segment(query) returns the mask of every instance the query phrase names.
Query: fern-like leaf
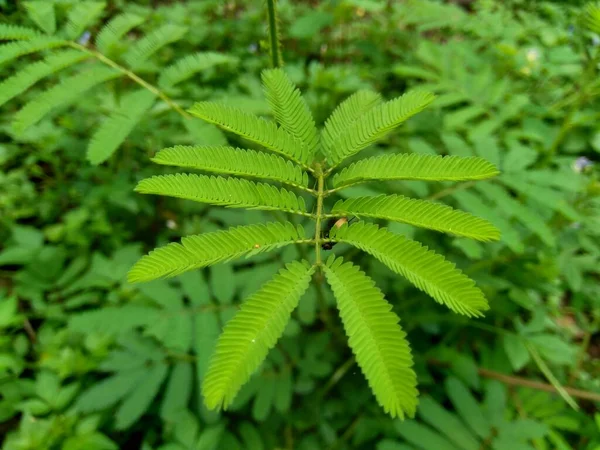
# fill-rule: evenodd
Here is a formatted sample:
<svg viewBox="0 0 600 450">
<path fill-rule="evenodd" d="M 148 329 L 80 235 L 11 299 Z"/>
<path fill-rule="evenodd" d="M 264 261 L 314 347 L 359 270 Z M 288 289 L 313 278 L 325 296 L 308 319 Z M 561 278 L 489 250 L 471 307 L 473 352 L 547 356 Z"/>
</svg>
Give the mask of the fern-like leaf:
<svg viewBox="0 0 600 450">
<path fill-rule="evenodd" d="M 0 40 L 28 40 L 37 37 L 41 36 L 37 30 L 27 27 L 6 24 L 0 23 Z"/>
<path fill-rule="evenodd" d="M 586 4 L 582 12 L 581 21 L 584 27 L 595 33 L 600 34 L 600 3 L 595 3 L 591 2 Z"/>
<path fill-rule="evenodd" d="M 106 6 L 106 2 L 88 1 L 81 1 L 74 5 L 72 9 L 69 12 L 67 18 L 67 23 L 65 29 L 65 34 L 69 39 L 74 40 L 80 37 L 88 25 L 92 24 L 101 14 Z"/>
<path fill-rule="evenodd" d="M 482 311 L 489 309 L 488 303 L 483 294 L 476 286 L 474 282 L 443 257 L 418 243 L 403 236 L 390 233 L 384 228 L 380 228 L 376 225 L 359 222 L 350 226 L 344 225 L 338 229 L 332 229 L 330 237 L 335 241 L 346 242 L 372 255 L 386 265 L 395 272 L 403 276 L 418 288 L 431 296 L 439 303 L 447 306 L 455 312 L 469 316 L 483 316 Z"/>
<path fill-rule="evenodd" d="M 321 136 L 321 143 L 323 152 L 329 160 L 332 156 L 334 143 L 338 137 L 347 134 L 351 129 L 355 127 L 358 119 L 376 106 L 380 105 L 382 101 L 380 94 L 366 90 L 360 90 L 346 99 L 341 103 L 337 107 L 326 121 Z"/>
<path fill-rule="evenodd" d="M 56 21 L 54 5 L 52 2 L 36 0 L 38 1 L 28 1 L 23 3 L 26 11 L 31 20 L 43 30 L 47 34 L 53 35 L 56 30 Z"/>
<path fill-rule="evenodd" d="M 125 55 L 125 62 L 131 67 L 138 67 L 142 64 L 152 55 L 163 47 L 179 40 L 186 34 L 188 28 L 169 24 L 166 24 L 144 36 L 131 47 Z"/>
<path fill-rule="evenodd" d="M 219 173 L 235 175 L 270 179 L 297 187 L 308 187 L 308 176 L 296 165 L 276 155 L 255 151 L 223 146 L 200 146 L 196 147 L 184 146 L 177 146 L 161 150 L 151 161 L 160 164 L 190 168 Z"/>
<path fill-rule="evenodd" d="M 371 109 L 359 117 L 352 126 L 346 129 L 344 133 L 335 136 L 328 148 L 327 157 L 332 166 L 336 166 L 345 159 L 357 153 L 383 137 L 396 127 L 412 116 L 421 111 L 435 99 L 434 95 L 428 92 L 416 90 L 407 93 L 396 99 L 384 103 Z"/>
<path fill-rule="evenodd" d="M 188 111 L 193 115 L 253 142 L 305 166 L 310 162 L 310 155 L 306 146 L 292 135 L 279 127 L 275 123 L 245 112 L 237 108 L 223 105 L 212 102 L 198 102 Z"/>
<path fill-rule="evenodd" d="M 416 375 L 412 368 L 413 362 L 410 347 L 406 339 L 406 333 L 400 328 L 398 316 L 391 311 L 392 307 L 386 300 L 371 278 L 350 262 L 344 263 L 342 259 L 331 257 L 324 269 L 326 277 L 333 290 L 345 331 L 349 338 L 349 344 L 379 404 L 383 407 L 384 411 L 394 417 L 404 418 L 405 414 L 410 417 L 414 417 L 417 403 Z"/>
<path fill-rule="evenodd" d="M 187 271 L 204 267 L 244 256 L 248 257 L 258 253 L 272 250 L 301 241 L 305 239 L 304 230 L 288 222 L 283 223 L 279 222 L 235 227 L 225 230 L 185 237 L 178 243 L 172 243 L 152 251 L 137 262 L 129 272 L 127 278 L 130 283 L 144 282 L 160 278 L 176 276 Z"/>
<path fill-rule="evenodd" d="M 151 108 L 155 100 L 155 95 L 144 88 L 133 92 L 123 97 L 120 107 L 107 119 L 102 124 L 94 134 L 89 145 L 87 155 L 88 160 L 93 164 L 99 164 L 105 161 L 114 153 L 127 137 L 142 118 L 144 114 Z"/>
<path fill-rule="evenodd" d="M 61 39 L 51 37 L 39 36 L 26 40 L 8 43 L 0 46 L 0 65 L 22 56 L 44 50 L 67 45 L 69 43 Z"/>
<path fill-rule="evenodd" d="M 382 195 L 352 198 L 338 201 L 331 210 L 332 216 L 348 216 L 367 217 L 391 220 L 447 233 L 471 238 L 482 241 L 498 240 L 500 236 L 499 230 L 488 221 L 465 212 L 456 210 L 448 206 L 422 200 L 413 199 L 397 195 Z"/>
<path fill-rule="evenodd" d="M 363 159 L 356 162 L 345 168 L 333 177 L 333 184 L 336 188 L 340 188 L 362 182 L 377 180 L 410 180 L 445 181 L 480 180 L 490 178 L 499 174 L 498 170 L 493 164 L 482 158 L 476 157 L 442 156 L 417 154 L 392 154 Z"/>
<path fill-rule="evenodd" d="M 315 268 L 306 262 L 294 261 L 281 270 L 272 280 L 268 282 L 242 304 L 240 310 L 226 325 L 219 339 L 207 373 L 202 386 L 206 406 L 210 409 L 227 409 L 241 388 L 264 360 L 283 333 L 292 312 L 296 307 L 301 297 L 307 289 Z"/>
<path fill-rule="evenodd" d="M 146 194 L 154 194 L 186 199 L 214 205 L 221 205 L 234 208 L 247 208 L 267 210 L 279 210 L 308 216 L 304 199 L 285 189 L 276 187 L 265 183 L 256 183 L 245 179 L 220 177 L 190 174 L 175 174 L 156 176 L 140 181 L 134 190 Z"/>
<path fill-rule="evenodd" d="M 128 13 L 124 13 L 116 16 L 102 28 L 98 34 L 95 42 L 98 49 L 101 53 L 108 54 L 115 45 L 132 29 L 144 22 L 144 17 L 137 15 Z"/>
<path fill-rule="evenodd" d="M 35 124 L 54 108 L 61 106 L 66 105 L 81 99 L 81 95 L 90 89 L 104 82 L 123 75 L 118 71 L 100 66 L 77 74 L 64 79 L 49 90 L 44 92 L 25 105 L 14 117 L 13 126 L 17 132 L 22 132 L 29 127 Z"/>
<path fill-rule="evenodd" d="M 4 80 L 0 85 L 0 106 L 19 95 L 42 79 L 63 69 L 91 57 L 90 55 L 76 50 L 64 50 L 48 56 L 45 60 L 28 65 L 11 77 Z"/>
<path fill-rule="evenodd" d="M 223 54 L 215 52 L 199 52 L 194 54 L 185 56 L 166 68 L 162 70 L 159 80 L 159 86 L 165 88 L 173 86 L 191 77 L 195 74 L 217 65 L 232 63 L 237 62 L 236 58 Z"/>
<path fill-rule="evenodd" d="M 266 97 L 276 120 L 281 126 L 285 130 L 303 142 L 307 147 L 311 155 L 315 154 L 318 143 L 318 134 L 313 117 L 306 103 L 299 90 L 296 88 L 287 75 L 282 69 L 270 69 L 262 72 L 262 79 Z"/>
</svg>

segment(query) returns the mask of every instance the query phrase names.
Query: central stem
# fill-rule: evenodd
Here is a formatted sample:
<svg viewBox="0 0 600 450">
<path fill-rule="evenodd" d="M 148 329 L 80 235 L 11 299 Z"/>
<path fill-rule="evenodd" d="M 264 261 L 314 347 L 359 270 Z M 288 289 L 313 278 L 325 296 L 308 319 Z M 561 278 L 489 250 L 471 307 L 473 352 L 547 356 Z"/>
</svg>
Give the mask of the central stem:
<svg viewBox="0 0 600 450">
<path fill-rule="evenodd" d="M 324 188 L 324 176 L 321 164 L 317 164 L 316 166 L 314 175 L 317 177 L 318 184 L 317 193 L 317 204 L 316 219 L 315 240 L 316 265 L 320 266 L 322 264 L 321 257 L 321 223 L 323 206 Z"/>
</svg>

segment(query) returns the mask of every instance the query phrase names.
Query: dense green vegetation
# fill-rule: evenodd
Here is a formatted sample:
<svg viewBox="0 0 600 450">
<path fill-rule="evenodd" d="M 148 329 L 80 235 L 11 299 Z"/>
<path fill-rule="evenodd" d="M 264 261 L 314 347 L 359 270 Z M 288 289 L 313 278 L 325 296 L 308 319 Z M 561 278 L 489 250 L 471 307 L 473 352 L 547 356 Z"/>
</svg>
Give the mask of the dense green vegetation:
<svg viewBox="0 0 600 450">
<path fill-rule="evenodd" d="M 371 0 L 277 2 L 281 49 L 273 53 L 266 1 L 0 1 L 0 437 L 6 450 L 211 449 L 544 450 L 549 449 L 598 450 L 600 446 L 600 176 L 600 101 L 600 5 L 578 2 Z M 277 121 L 293 135 L 299 114 L 305 148 L 317 148 L 315 130 L 323 128 L 323 157 L 343 170 L 331 175 L 323 207 L 332 217 L 349 216 L 377 223 L 345 225 L 307 245 L 279 245 L 284 234 L 291 243 L 302 241 L 295 226 L 255 230 L 265 241 L 245 260 L 211 256 L 209 264 L 171 266 L 151 276 L 138 261 L 150 251 L 189 236 L 263 223 L 288 221 L 305 228 L 308 242 L 314 233 L 316 179 L 282 160 L 248 152 L 228 148 L 263 150 L 282 136 L 259 140 L 256 126 L 241 134 L 243 117 L 223 131 L 223 105 Z M 219 373 L 209 368 L 222 328 L 240 310 L 250 319 L 260 309 L 240 309 L 244 301 L 266 301 L 263 285 L 277 276 L 267 290 L 291 285 L 300 300 L 275 347 L 235 397 L 233 387 L 214 389 Z M 385 102 L 408 92 L 434 92 L 436 100 L 392 132 L 363 124 L 350 140 L 335 140 L 336 124 L 325 123 L 335 108 L 356 92 L 379 92 Z M 202 203 L 140 193 L 165 193 L 166 185 L 144 190 L 142 179 L 192 170 L 229 175 L 256 175 L 292 191 L 264 207 L 265 193 L 243 191 L 251 185 L 221 181 L 222 191 L 202 190 Z M 475 281 L 488 301 L 466 311 L 464 297 L 445 297 L 440 290 L 458 288 L 452 281 L 432 287 L 415 276 L 401 265 L 423 259 L 416 246 L 390 260 L 385 251 L 412 238 L 445 257 Z M 392 336 L 402 349 L 386 348 L 387 355 L 401 355 L 398 373 L 415 372 L 420 398 L 414 418 L 390 418 L 414 411 L 413 400 L 397 407 L 377 376 L 382 361 L 366 364 L 364 356 L 382 336 Z M 434 172 L 442 154 L 446 161 L 475 161 L 487 170 L 458 178 L 455 165 L 446 177 L 396 176 L 408 157 Z M 350 312 L 362 291 L 378 315 L 386 314 L 382 293 L 402 322 L 371 319 L 373 334 L 367 337 Z M 403 196 L 431 201 L 470 212 L 468 226 L 452 215 L 435 219 Z M 289 83 L 298 86 L 315 121 L 314 133 L 295 94 L 275 95 Z M 330 261 L 321 269 L 291 261 L 316 260 L 325 262 L 332 253 L 356 266 Z M 246 376 L 222 358 L 217 365 L 243 384 Z M 190 161 L 189 146 L 213 146 L 203 159 Z M 218 355 L 238 339 L 232 334 L 219 345 Z M 219 251 L 223 233 L 205 239 Z M 406 102 L 393 125 L 410 117 Z M 319 248 L 323 237 L 337 243 L 333 249 Z M 263 71 L 282 61 L 284 73 Z M 260 364 L 250 351 L 246 370 Z M 371 103 L 371 94 L 359 94 L 357 102 Z M 230 407 L 225 412 L 206 409 L 223 403 Z M 252 207 L 232 210 L 206 203 Z M 376 205 L 356 197 L 379 196 Z M 130 284 L 177 273 L 173 278 Z M 298 162 L 313 162 L 299 150 Z M 404 333 L 413 353 L 411 367 Z"/>
</svg>

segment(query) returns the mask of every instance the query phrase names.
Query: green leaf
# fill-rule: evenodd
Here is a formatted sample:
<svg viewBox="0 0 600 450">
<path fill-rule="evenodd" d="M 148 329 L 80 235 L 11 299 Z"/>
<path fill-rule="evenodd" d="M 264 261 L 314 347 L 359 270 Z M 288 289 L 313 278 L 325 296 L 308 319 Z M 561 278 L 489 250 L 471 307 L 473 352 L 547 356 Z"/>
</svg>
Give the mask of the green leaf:
<svg viewBox="0 0 600 450">
<path fill-rule="evenodd" d="M 107 23 L 99 32 L 96 39 L 96 46 L 100 52 L 105 54 L 110 53 L 112 47 L 121 41 L 124 36 L 131 30 L 144 22 L 144 17 L 128 13 L 123 13 L 116 16 Z"/>
<path fill-rule="evenodd" d="M 264 445 L 260 434 L 256 428 L 249 422 L 242 422 L 239 427 L 239 432 L 241 436 L 244 443 L 244 448 L 248 450 L 264 450 Z"/>
<path fill-rule="evenodd" d="M 161 418 L 168 420 L 175 420 L 178 413 L 186 408 L 189 402 L 193 384 L 193 375 L 191 363 L 187 362 L 177 362 L 174 366 L 165 390 L 163 401 L 161 407 L 160 414 Z"/>
<path fill-rule="evenodd" d="M 310 163 L 310 152 L 304 143 L 282 128 L 278 128 L 274 122 L 268 121 L 240 109 L 211 102 L 201 102 L 196 104 L 188 111 L 193 115 L 226 130 L 234 133 L 248 140 L 256 143 L 295 162 L 305 166 Z"/>
<path fill-rule="evenodd" d="M 64 40 L 51 37 L 37 36 L 27 40 L 8 43 L 0 46 L 0 66 L 7 62 L 22 56 L 44 50 L 62 46 L 66 46 L 68 42 Z"/>
<path fill-rule="evenodd" d="M 43 1 L 28 1 L 23 3 L 26 11 L 31 20 L 43 30 L 47 34 L 53 35 L 56 30 L 56 20 L 54 6 L 53 2 Z"/>
<path fill-rule="evenodd" d="M 398 98 L 376 106 L 359 116 L 352 126 L 345 129 L 343 133 L 332 138 L 326 156 L 332 166 L 336 166 L 345 159 L 357 153 L 383 137 L 409 118 L 421 111 L 434 100 L 434 94 L 417 90 L 409 92 Z"/>
<path fill-rule="evenodd" d="M 530 360 L 530 355 L 521 337 L 508 334 L 503 335 L 503 346 L 513 369 L 516 372 L 520 371 Z"/>
<path fill-rule="evenodd" d="M 152 106 L 155 100 L 155 95 L 145 89 L 140 89 L 124 96 L 118 109 L 112 113 L 101 125 L 92 137 L 87 150 L 87 159 L 93 164 L 99 164 L 105 161 L 118 149 L 145 114 Z"/>
<path fill-rule="evenodd" d="M 149 57 L 165 46 L 182 39 L 188 31 L 187 27 L 183 27 L 170 24 L 165 24 L 159 28 L 150 32 L 131 46 L 124 56 L 125 61 L 129 66 L 134 68 L 139 66 L 146 62 Z"/>
<path fill-rule="evenodd" d="M 51 111 L 52 109 L 79 101 L 84 93 L 96 86 L 109 80 L 122 76 L 122 74 L 114 69 L 99 66 L 63 79 L 60 83 L 47 90 L 35 97 L 20 110 L 14 117 L 13 126 L 16 131 L 21 133 L 31 126 L 35 124 Z"/>
<path fill-rule="evenodd" d="M 459 415 L 471 429 L 473 432 L 483 439 L 489 438 L 491 433 L 491 426 L 481 407 L 466 386 L 457 379 L 453 377 L 448 377 L 445 382 L 446 392 Z"/>
<path fill-rule="evenodd" d="M 394 417 L 414 416 L 417 403 L 416 375 L 412 369 L 413 363 L 410 347 L 406 339 L 406 334 L 400 326 L 398 316 L 391 311 L 392 307 L 384 298 L 382 293 L 370 278 L 356 266 L 348 262 L 344 264 L 342 258 L 335 259 L 332 257 L 324 267 L 325 275 L 334 293 L 346 333 L 349 337 L 349 344 L 379 404 L 383 407 L 384 411 Z"/>
<path fill-rule="evenodd" d="M 279 156 L 255 151 L 223 146 L 176 146 L 171 148 L 164 149 L 158 152 L 152 161 L 159 164 L 197 169 L 212 172 L 242 176 L 270 179 L 298 187 L 308 187 L 308 175 L 297 166 Z"/>
<path fill-rule="evenodd" d="M 366 113 L 381 103 L 381 96 L 377 93 L 365 90 L 361 90 L 352 95 L 338 105 L 326 122 L 321 135 L 322 150 L 327 158 L 332 157 L 334 151 L 333 146 L 337 138 L 346 134 L 354 127 L 359 119 Z"/>
<path fill-rule="evenodd" d="M 77 399 L 76 405 L 80 411 L 85 413 L 104 409 L 117 403 L 137 386 L 142 378 L 146 375 L 147 371 L 146 367 L 140 367 L 133 370 L 122 372 L 116 375 L 97 382 L 91 387 L 83 392 Z"/>
<path fill-rule="evenodd" d="M 44 60 L 27 65 L 21 70 L 14 75 L 4 80 L 0 85 L 0 106 L 19 95 L 44 78 L 61 70 L 86 59 L 90 58 L 90 55 L 76 50 L 65 50 L 50 55 Z"/>
<path fill-rule="evenodd" d="M 425 396 L 420 399 L 418 411 L 422 420 L 438 430 L 446 436 L 448 440 L 455 444 L 459 448 L 463 450 L 480 450 L 480 444 L 476 438 L 455 415 L 449 412 L 441 405 L 436 402 L 429 396 Z"/>
<path fill-rule="evenodd" d="M 282 128 L 304 143 L 311 155 L 315 154 L 319 139 L 317 129 L 312 115 L 306 103 L 299 90 L 296 88 L 287 75 L 282 69 L 278 68 L 262 71 L 262 79 L 264 91 L 276 121 L 280 124 Z"/>
<path fill-rule="evenodd" d="M 87 1 L 80 1 L 72 7 L 67 16 L 68 21 L 66 25 L 65 32 L 68 38 L 73 40 L 79 38 L 88 26 L 94 22 L 99 17 L 106 6 L 105 2 Z"/>
<path fill-rule="evenodd" d="M 240 389 L 257 369 L 282 334 L 293 310 L 297 305 L 300 298 L 307 288 L 315 268 L 296 261 L 289 264 L 283 269 L 269 282 L 242 304 L 234 318 L 227 323 L 218 341 L 216 350 L 202 386 L 206 406 L 211 409 L 223 407 L 227 409 Z"/>
<path fill-rule="evenodd" d="M 304 199 L 290 191 L 265 183 L 257 183 L 243 179 L 235 178 L 229 178 L 190 174 L 175 174 L 169 175 L 154 176 L 140 181 L 134 191 L 146 194 L 154 194 L 186 199 L 214 205 L 221 205 L 236 208 L 248 208 L 268 210 L 280 210 L 308 216 Z"/>
<path fill-rule="evenodd" d="M 160 363 L 151 368 L 145 370 L 145 375 L 137 384 L 136 388 L 127 397 L 123 402 L 117 411 L 115 417 L 115 429 L 122 430 L 129 428 L 134 423 L 145 413 L 153 401 L 168 372 L 168 367 L 165 363 Z"/>
<path fill-rule="evenodd" d="M 482 241 L 497 240 L 500 236 L 499 232 L 490 222 L 467 213 L 455 210 L 451 207 L 427 201 L 412 199 L 403 196 L 382 194 L 374 197 L 357 197 L 339 201 L 332 207 L 331 216 L 342 216 L 347 217 L 351 216 L 376 218 L 390 220 L 452 234 L 459 236 L 464 236 Z"/>
<path fill-rule="evenodd" d="M 236 290 L 235 275 L 233 268 L 231 264 L 221 264 L 223 265 L 212 266 L 210 269 L 211 279 L 210 277 L 212 292 L 215 299 L 222 304 L 231 304 L 235 295 Z"/>
<path fill-rule="evenodd" d="M 0 23 L 0 40 L 26 40 L 41 36 L 37 30 L 27 27 L 18 26 L 9 24 Z"/>
<path fill-rule="evenodd" d="M 252 418 L 257 421 L 262 422 L 268 418 L 272 408 L 275 395 L 275 385 L 270 382 L 262 383 L 256 395 L 252 409 Z"/>
<path fill-rule="evenodd" d="M 394 421 L 394 427 L 399 434 L 407 441 L 418 448 L 424 450 L 459 450 L 455 446 L 444 437 L 425 426 L 415 421 Z"/>
<path fill-rule="evenodd" d="M 481 180 L 496 176 L 500 173 L 494 165 L 479 157 L 439 156 L 417 154 L 394 154 L 373 157 L 357 161 L 333 176 L 333 187 L 339 188 L 362 182 L 378 180 L 413 180 L 436 181 L 450 181 Z"/>
<path fill-rule="evenodd" d="M 416 242 L 399 235 L 392 234 L 384 228 L 380 228 L 376 225 L 358 222 L 349 226 L 345 224 L 341 228 L 332 230 L 330 238 L 335 241 L 346 242 L 372 255 L 393 270 L 406 278 L 418 288 L 433 297 L 438 303 L 443 304 L 458 313 L 473 317 L 481 317 L 489 307 L 483 293 L 476 287 L 474 282 L 443 257 Z"/>
<path fill-rule="evenodd" d="M 217 65 L 234 63 L 238 62 L 236 58 L 231 56 L 215 52 L 198 52 L 179 59 L 172 64 L 164 68 L 161 72 L 158 84 L 161 88 L 165 88 L 173 86 L 191 77 L 195 74 Z"/>
</svg>

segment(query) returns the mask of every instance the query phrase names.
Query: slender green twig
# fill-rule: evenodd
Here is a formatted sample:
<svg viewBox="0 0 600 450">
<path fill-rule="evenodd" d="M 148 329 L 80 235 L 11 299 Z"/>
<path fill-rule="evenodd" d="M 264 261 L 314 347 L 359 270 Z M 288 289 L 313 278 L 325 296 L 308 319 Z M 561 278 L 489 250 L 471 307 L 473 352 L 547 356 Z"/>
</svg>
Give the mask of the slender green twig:
<svg viewBox="0 0 600 450">
<path fill-rule="evenodd" d="M 573 398 L 557 379 L 552 372 L 533 345 L 530 344 L 526 341 L 524 341 L 526 347 L 536 364 L 540 370 L 559 394 L 565 401 L 568 404 L 575 410 L 579 410 L 579 407 Z"/>
<path fill-rule="evenodd" d="M 171 99 L 162 91 L 160 89 L 144 80 L 133 72 L 120 65 L 100 52 L 86 47 L 75 42 L 70 42 L 69 45 L 74 48 L 90 55 L 105 64 L 119 71 L 138 84 L 162 99 L 170 108 L 174 110 L 183 117 L 187 119 L 192 117 L 176 103 Z"/>
<path fill-rule="evenodd" d="M 315 232 L 315 242 L 316 264 L 318 266 L 322 265 L 321 256 L 321 224 L 323 205 L 324 180 L 324 176 L 321 165 L 317 163 L 315 175 L 317 178 L 318 183 L 317 196 L 316 225 Z"/>
<path fill-rule="evenodd" d="M 281 67 L 283 64 L 279 42 L 279 30 L 278 26 L 276 4 L 276 0 L 267 0 L 267 7 L 269 28 L 269 32 L 270 50 L 272 66 L 275 68 Z"/>
</svg>

